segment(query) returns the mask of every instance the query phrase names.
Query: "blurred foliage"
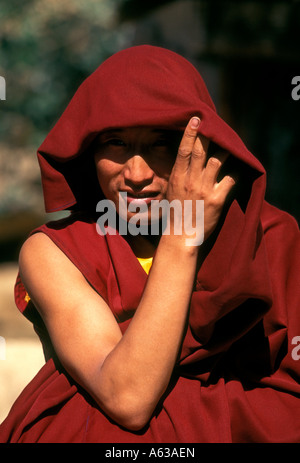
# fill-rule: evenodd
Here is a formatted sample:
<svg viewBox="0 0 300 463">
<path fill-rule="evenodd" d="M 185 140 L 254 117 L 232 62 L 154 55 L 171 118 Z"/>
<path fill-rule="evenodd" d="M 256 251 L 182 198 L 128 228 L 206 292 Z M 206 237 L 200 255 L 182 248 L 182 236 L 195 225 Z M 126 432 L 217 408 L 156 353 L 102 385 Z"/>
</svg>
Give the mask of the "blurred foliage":
<svg viewBox="0 0 300 463">
<path fill-rule="evenodd" d="M 123 46 L 123 39 L 126 34 L 126 27 L 117 29 L 116 22 L 116 10 L 120 2 L 119 0 L 88 0 L 84 1 L 70 0 L 0 0 L 0 74 L 5 77 L 7 85 L 7 99 L 1 116 L 0 133 L 1 140 L 13 145 L 31 144 L 37 146 L 63 109 L 79 84 L 89 74 L 106 58 Z"/>
</svg>

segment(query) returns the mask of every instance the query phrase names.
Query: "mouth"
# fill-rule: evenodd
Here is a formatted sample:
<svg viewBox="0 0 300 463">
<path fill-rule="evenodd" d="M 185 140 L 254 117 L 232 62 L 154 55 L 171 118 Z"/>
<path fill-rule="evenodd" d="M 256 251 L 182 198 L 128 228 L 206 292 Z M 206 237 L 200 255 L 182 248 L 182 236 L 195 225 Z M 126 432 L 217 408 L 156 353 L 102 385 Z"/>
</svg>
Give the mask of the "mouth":
<svg viewBox="0 0 300 463">
<path fill-rule="evenodd" d="M 126 193 L 127 195 L 127 203 L 133 203 L 133 202 L 137 204 L 143 202 L 150 204 L 151 200 L 156 199 L 160 196 L 160 192 L 158 191 L 143 191 L 136 193 L 132 191 L 123 191 L 122 194 Z"/>
</svg>

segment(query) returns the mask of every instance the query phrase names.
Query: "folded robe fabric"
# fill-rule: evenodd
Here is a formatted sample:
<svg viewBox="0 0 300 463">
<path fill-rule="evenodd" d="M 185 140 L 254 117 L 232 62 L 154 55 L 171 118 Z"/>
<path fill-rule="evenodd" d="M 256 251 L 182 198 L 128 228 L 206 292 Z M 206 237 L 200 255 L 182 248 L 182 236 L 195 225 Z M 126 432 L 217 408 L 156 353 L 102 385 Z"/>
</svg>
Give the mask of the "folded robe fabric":
<svg viewBox="0 0 300 463">
<path fill-rule="evenodd" d="M 46 211 L 69 209 L 75 210 L 68 218 L 47 224 L 34 231 L 46 233 L 80 270 L 91 285 L 107 302 L 124 332 L 133 316 L 148 278 L 124 237 L 119 234 L 100 236 L 96 230 L 95 203 L 103 197 L 92 169 L 91 144 L 99 132 L 112 127 L 155 126 L 183 130 L 192 114 L 201 118 L 199 132 L 230 154 L 228 169 L 238 171 L 238 185 L 226 208 L 218 229 L 203 246 L 202 259 L 191 300 L 189 318 L 180 354 L 168 389 L 156 409 L 148 425 L 140 432 L 131 432 L 120 427 L 105 415 L 85 391 L 80 388 L 64 370 L 57 359 L 44 325 L 31 302 L 27 302 L 25 289 L 19 276 L 15 288 L 17 306 L 34 324 L 44 346 L 46 363 L 16 401 L 8 417 L 0 427 L 0 442 L 239 442 L 300 442 L 300 342 L 300 245 L 298 225 L 292 217 L 267 203 L 264 198 L 266 179 L 264 168 L 248 150 L 234 131 L 218 116 L 202 79 L 194 67 L 182 57 L 170 51 L 150 46 L 138 46 L 120 52 L 108 59 L 81 85 L 63 114 L 38 151 Z"/>
</svg>

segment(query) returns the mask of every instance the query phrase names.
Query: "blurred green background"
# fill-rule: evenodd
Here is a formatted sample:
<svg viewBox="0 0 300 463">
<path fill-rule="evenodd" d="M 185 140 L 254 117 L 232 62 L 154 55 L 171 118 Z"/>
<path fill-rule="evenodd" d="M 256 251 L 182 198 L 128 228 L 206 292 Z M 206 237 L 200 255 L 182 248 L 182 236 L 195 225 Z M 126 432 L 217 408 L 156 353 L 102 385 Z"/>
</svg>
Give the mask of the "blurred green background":
<svg viewBox="0 0 300 463">
<path fill-rule="evenodd" d="M 299 120 L 300 102 L 292 99 L 292 78 L 300 73 L 300 49 L 299 45 L 300 1 L 233 1 L 175 0 L 171 1 L 135 0 L 0 0 L 0 75 L 6 79 L 6 99 L 0 102 L 0 262 L 16 262 L 20 246 L 32 228 L 53 217 L 45 216 L 36 153 L 37 148 L 60 115 L 80 83 L 105 59 L 113 53 L 132 45 L 147 43 L 165 47 L 180 53 L 193 62 L 203 75 L 220 114 L 238 133 L 252 152 L 260 159 L 268 173 L 267 199 L 277 206 L 288 211 L 299 220 L 300 214 L 300 195 L 298 185 L 300 162 Z"/>
</svg>

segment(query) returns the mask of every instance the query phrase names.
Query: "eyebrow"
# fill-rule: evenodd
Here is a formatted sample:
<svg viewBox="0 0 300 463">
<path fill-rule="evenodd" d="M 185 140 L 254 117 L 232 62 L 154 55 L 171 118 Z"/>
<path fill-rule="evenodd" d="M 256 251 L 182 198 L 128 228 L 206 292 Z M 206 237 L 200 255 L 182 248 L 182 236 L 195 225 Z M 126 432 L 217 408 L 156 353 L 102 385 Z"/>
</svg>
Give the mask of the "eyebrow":
<svg viewBox="0 0 300 463">
<path fill-rule="evenodd" d="M 125 130 L 133 128 L 139 128 L 137 127 L 126 127 L 122 128 L 114 128 L 105 130 L 99 133 L 99 135 L 104 134 L 115 133 L 119 133 Z M 165 128 L 154 128 L 151 130 L 155 133 L 171 133 L 176 131 L 171 129 Z M 148 126 L 142 126 L 140 127 L 141 129 L 146 128 L 152 128 Z"/>
</svg>

